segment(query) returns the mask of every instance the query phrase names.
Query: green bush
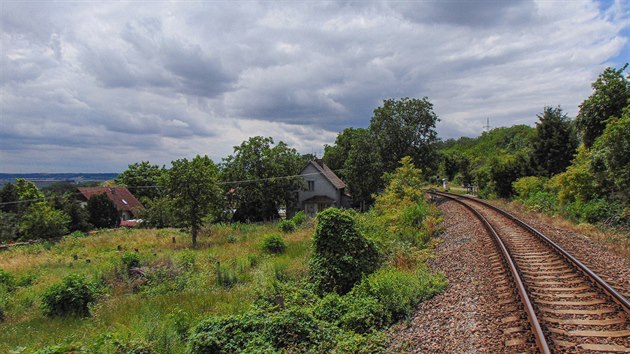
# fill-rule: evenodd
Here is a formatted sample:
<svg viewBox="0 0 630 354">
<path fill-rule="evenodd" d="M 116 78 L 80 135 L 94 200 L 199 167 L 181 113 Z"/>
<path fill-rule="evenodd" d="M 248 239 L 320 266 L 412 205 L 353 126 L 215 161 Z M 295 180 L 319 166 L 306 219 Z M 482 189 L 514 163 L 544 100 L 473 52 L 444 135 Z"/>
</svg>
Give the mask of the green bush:
<svg viewBox="0 0 630 354">
<path fill-rule="evenodd" d="M 265 252 L 278 254 L 283 253 L 286 249 L 286 245 L 281 235 L 277 234 L 271 234 L 264 239 L 262 243 L 262 248 Z"/>
<path fill-rule="evenodd" d="M 247 348 L 254 349 L 256 348 L 258 352 L 273 352 L 273 346 L 264 337 L 265 318 L 257 314 L 251 312 L 240 315 L 219 317 L 210 317 L 204 320 L 193 328 L 189 337 L 188 348 L 188 353 L 232 353 L 245 352 Z"/>
<path fill-rule="evenodd" d="M 48 346 L 40 349 L 34 352 L 34 354 L 52 354 L 81 353 L 88 353 L 89 351 L 81 345 L 74 343 L 69 344 L 65 344 Z"/>
<path fill-rule="evenodd" d="M 15 280 L 13 276 L 9 273 L 5 271 L 2 269 L 0 269 L 0 286 L 4 287 L 9 291 L 13 290 L 15 287 Z"/>
<path fill-rule="evenodd" d="M 136 268 L 140 266 L 140 257 L 138 253 L 131 252 L 127 252 L 122 255 L 122 259 L 121 260 L 124 268 L 128 273 L 132 268 Z"/>
<path fill-rule="evenodd" d="M 312 278 L 321 293 L 334 291 L 343 294 L 347 293 L 363 276 L 369 274 L 378 269 L 381 259 L 380 254 L 373 242 L 365 238 L 358 230 L 352 215 L 350 211 L 329 208 L 318 214 L 318 223 L 313 241 L 313 254 L 310 261 L 310 270 Z"/>
<path fill-rule="evenodd" d="M 303 211 L 300 211 L 296 213 L 291 220 L 296 226 L 299 226 L 303 224 L 304 222 L 308 220 L 308 218 L 307 214 Z"/>
<path fill-rule="evenodd" d="M 237 284 L 240 280 L 236 270 L 230 267 L 217 263 L 216 266 L 216 280 L 218 285 L 225 288 L 229 288 Z"/>
<path fill-rule="evenodd" d="M 390 314 L 377 298 L 370 296 L 348 296 L 344 299 L 347 305 L 347 312 L 340 318 L 340 324 L 342 328 L 359 333 L 369 333 L 383 328 L 393 322 Z"/>
<path fill-rule="evenodd" d="M 340 323 L 342 316 L 348 312 L 348 305 L 343 296 L 341 296 L 334 292 L 326 294 L 314 307 L 314 315 L 318 318 L 329 323 L 337 325 Z"/>
<path fill-rule="evenodd" d="M 279 230 L 280 230 L 285 233 L 290 233 L 295 231 L 296 229 L 296 224 L 291 220 L 283 220 L 279 222 L 278 225 Z"/>
<path fill-rule="evenodd" d="M 115 354 L 157 354 L 157 352 L 148 344 L 144 342 L 136 340 L 124 341 L 120 341 L 116 340 L 114 344 L 115 350 Z"/>
<path fill-rule="evenodd" d="M 84 277 L 76 274 L 73 274 L 66 277 L 59 283 L 53 285 L 44 291 L 41 297 L 43 314 L 49 317 L 78 316 L 90 316 L 89 305 L 95 302 L 96 296 L 92 286 Z"/>
<path fill-rule="evenodd" d="M 541 191 L 536 191 L 525 200 L 524 199 L 524 204 L 529 208 L 538 212 L 553 213 L 557 211 L 559 202 L 556 194 L 551 192 Z"/>
<path fill-rule="evenodd" d="M 523 177 L 518 179 L 511 184 L 518 198 L 522 200 L 526 200 L 536 193 L 544 190 L 546 179 L 539 177 L 531 176 Z"/>
<path fill-rule="evenodd" d="M 412 313 L 419 302 L 431 296 L 440 291 L 445 287 L 446 283 L 442 277 L 429 274 L 427 270 L 421 269 L 414 273 L 408 272 L 393 268 L 385 268 L 378 271 L 363 279 L 353 290 L 351 294 L 357 298 L 364 298 L 373 297 L 379 304 L 383 306 L 384 314 L 383 322 L 388 325 L 392 321 L 396 321 L 406 317 Z"/>
</svg>

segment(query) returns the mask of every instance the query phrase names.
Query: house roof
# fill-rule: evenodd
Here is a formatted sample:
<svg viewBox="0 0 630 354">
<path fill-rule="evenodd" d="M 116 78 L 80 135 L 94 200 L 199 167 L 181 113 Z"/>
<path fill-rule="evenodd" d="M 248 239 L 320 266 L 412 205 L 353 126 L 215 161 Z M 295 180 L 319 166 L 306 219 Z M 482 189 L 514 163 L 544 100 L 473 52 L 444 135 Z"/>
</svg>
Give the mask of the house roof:
<svg viewBox="0 0 630 354">
<path fill-rule="evenodd" d="M 130 211 L 132 212 L 137 209 L 143 209 L 142 204 L 138 201 L 134 195 L 130 193 L 128 189 L 124 187 L 82 187 L 78 189 L 85 200 L 89 200 L 93 195 L 106 194 L 109 199 L 113 201 L 118 211 Z"/>
<path fill-rule="evenodd" d="M 333 185 L 337 189 L 341 189 L 346 187 L 346 185 L 328 166 L 324 163 L 322 159 L 314 159 L 316 160 L 311 160 L 307 166 L 303 170 L 310 165 L 312 165 Z"/>
</svg>

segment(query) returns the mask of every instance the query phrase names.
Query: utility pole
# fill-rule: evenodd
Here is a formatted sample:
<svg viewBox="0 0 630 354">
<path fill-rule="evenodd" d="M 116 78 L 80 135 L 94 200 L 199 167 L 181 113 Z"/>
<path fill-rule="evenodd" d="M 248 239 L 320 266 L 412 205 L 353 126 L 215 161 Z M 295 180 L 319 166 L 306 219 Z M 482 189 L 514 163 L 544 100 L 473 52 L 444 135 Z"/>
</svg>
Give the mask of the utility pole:
<svg viewBox="0 0 630 354">
<path fill-rule="evenodd" d="M 487 119 L 487 122 L 485 126 L 482 127 L 484 128 L 486 132 L 489 132 L 491 127 L 489 121 L 489 116 Z"/>
</svg>

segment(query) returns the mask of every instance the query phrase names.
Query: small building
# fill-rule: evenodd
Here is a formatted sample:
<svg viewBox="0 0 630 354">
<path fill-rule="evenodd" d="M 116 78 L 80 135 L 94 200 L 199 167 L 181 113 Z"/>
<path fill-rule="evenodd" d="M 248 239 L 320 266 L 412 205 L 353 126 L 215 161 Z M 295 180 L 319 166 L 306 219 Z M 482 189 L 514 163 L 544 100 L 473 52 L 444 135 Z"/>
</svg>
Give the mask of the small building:
<svg viewBox="0 0 630 354">
<path fill-rule="evenodd" d="M 121 221 L 125 221 L 139 218 L 138 212 L 144 208 L 134 195 L 125 187 L 81 187 L 77 189 L 80 193 L 79 198 L 83 206 L 87 205 L 87 201 L 94 195 L 105 194 L 114 204 L 119 213 Z"/>
<path fill-rule="evenodd" d="M 346 190 L 346 184 L 320 159 L 316 159 L 309 162 L 302 170 L 300 174 L 303 176 L 305 185 L 303 190 L 298 191 L 297 202 L 288 215 L 292 215 L 296 212 L 302 210 L 311 217 L 315 216 L 318 212 L 330 207 L 345 208 L 350 207 L 352 199 Z"/>
</svg>

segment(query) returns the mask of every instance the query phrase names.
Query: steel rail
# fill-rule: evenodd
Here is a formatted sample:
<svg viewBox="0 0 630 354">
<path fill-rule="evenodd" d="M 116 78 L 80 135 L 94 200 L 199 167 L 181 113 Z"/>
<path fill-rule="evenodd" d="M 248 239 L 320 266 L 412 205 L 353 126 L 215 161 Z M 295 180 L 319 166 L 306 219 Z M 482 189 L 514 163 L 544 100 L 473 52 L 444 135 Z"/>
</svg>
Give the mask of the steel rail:
<svg viewBox="0 0 630 354">
<path fill-rule="evenodd" d="M 528 296 L 523 282 L 516 266 L 509 251 L 495 230 L 486 218 L 473 208 L 465 203 L 450 195 L 443 194 L 439 192 L 430 192 L 429 193 L 437 194 L 455 201 L 461 204 L 473 213 L 483 224 L 486 230 L 492 235 L 493 239 L 501 251 L 504 260 L 507 264 L 515 284 L 516 284 L 521 301 L 524 307 L 535 338 L 536 343 L 541 353 L 551 353 L 545 336 L 539 322 L 531 301 Z"/>
<path fill-rule="evenodd" d="M 481 200 L 464 195 L 445 192 L 436 192 L 445 195 L 455 196 L 462 198 L 484 205 L 500 213 L 535 235 L 546 243 L 560 255 L 571 263 L 584 274 L 597 286 L 610 296 L 613 300 L 621 306 L 626 313 L 630 314 L 630 301 L 621 294 L 595 273 L 553 241 L 543 234 L 531 226 L 517 218 L 511 214 L 493 205 Z"/>
</svg>

